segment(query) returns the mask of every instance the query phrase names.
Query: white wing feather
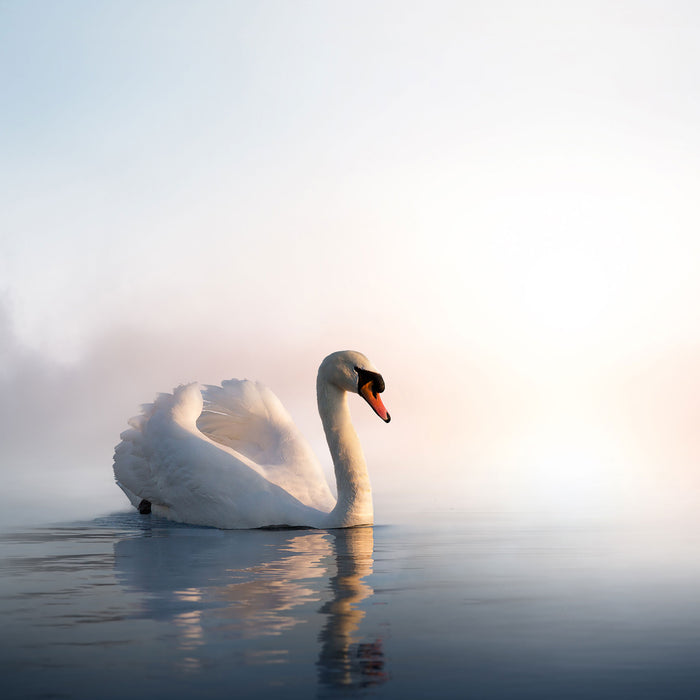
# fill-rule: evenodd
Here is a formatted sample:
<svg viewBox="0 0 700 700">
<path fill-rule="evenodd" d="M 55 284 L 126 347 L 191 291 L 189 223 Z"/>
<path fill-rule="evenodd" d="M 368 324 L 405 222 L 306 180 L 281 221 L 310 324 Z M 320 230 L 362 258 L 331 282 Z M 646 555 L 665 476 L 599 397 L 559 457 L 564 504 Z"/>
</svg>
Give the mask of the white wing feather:
<svg viewBox="0 0 700 700">
<path fill-rule="evenodd" d="M 315 455 L 277 396 L 266 386 L 258 382 L 232 379 L 222 382 L 222 386 L 206 386 L 203 392 L 203 409 L 196 422 L 198 429 L 207 437 L 217 443 L 231 449 L 266 479 L 286 490 L 304 503 L 321 508 L 332 506 L 334 501 L 320 465 Z"/>
<path fill-rule="evenodd" d="M 221 527 L 256 527 L 268 523 L 303 524 L 309 521 L 308 508 L 327 513 L 335 504 L 318 461 L 277 397 L 266 386 L 245 380 L 229 380 L 220 387 L 208 386 L 203 390 L 197 383 L 179 387 L 173 393 L 159 395 L 153 404 L 142 406 L 143 413 L 129 422 L 131 427 L 121 435 L 122 441 L 115 449 L 114 475 L 135 506 L 141 498 L 151 501 L 155 513 L 161 513 L 175 520 L 206 524 L 216 522 Z"/>
</svg>

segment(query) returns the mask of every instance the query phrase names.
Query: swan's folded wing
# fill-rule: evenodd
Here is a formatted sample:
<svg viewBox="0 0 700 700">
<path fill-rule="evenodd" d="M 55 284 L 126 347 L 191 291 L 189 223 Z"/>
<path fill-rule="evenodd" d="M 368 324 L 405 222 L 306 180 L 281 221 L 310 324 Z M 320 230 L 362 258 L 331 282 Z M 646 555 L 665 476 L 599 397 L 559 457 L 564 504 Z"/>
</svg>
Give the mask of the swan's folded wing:
<svg viewBox="0 0 700 700">
<path fill-rule="evenodd" d="M 264 477 L 288 492 L 307 505 L 324 510 L 331 508 L 334 502 L 319 462 L 307 442 L 299 432 L 288 413 L 274 393 L 261 383 L 245 380 L 227 380 L 220 386 L 206 386 L 202 393 L 204 401 L 202 413 L 197 420 L 197 427 L 206 437 L 240 454 Z"/>
</svg>

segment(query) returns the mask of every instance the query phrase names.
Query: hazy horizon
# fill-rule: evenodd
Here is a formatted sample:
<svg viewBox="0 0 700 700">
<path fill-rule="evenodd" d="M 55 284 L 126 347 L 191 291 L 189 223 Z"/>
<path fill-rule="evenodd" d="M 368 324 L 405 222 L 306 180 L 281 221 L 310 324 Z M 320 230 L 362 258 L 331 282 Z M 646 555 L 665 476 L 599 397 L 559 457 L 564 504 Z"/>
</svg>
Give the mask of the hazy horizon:
<svg viewBox="0 0 700 700">
<path fill-rule="evenodd" d="M 383 372 L 392 424 L 385 426 L 358 401 L 352 410 L 370 467 L 378 522 L 395 510 L 464 508 L 582 515 L 696 512 L 700 502 L 700 439 L 696 424 L 700 383 L 700 209 L 700 94 L 695 69 L 700 59 L 700 10 L 687 2 L 401 3 L 99 3 L 73 1 L 59 5 L 4 4 L 0 9 L 0 154 L 0 468 L 5 482 L 0 523 L 126 509 L 127 503 L 112 481 L 110 457 L 128 418 L 158 393 L 188 381 L 215 383 L 230 377 L 257 378 L 276 391 L 326 466 L 330 464 L 315 407 L 314 375 L 322 357 L 336 349 L 360 349 Z"/>
</svg>

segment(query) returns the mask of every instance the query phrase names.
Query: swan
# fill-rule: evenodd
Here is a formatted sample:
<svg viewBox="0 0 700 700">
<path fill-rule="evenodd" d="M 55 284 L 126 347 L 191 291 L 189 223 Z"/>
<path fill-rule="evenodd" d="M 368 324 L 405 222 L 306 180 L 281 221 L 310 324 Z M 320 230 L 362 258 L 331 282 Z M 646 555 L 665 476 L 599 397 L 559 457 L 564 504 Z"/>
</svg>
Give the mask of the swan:
<svg viewBox="0 0 700 700">
<path fill-rule="evenodd" d="M 386 386 L 380 373 L 363 354 L 353 351 L 338 351 L 327 356 L 320 365 L 317 377 L 317 397 L 318 409 L 333 462 L 338 498 L 334 499 L 316 457 L 276 395 L 261 383 L 248 380 L 226 380 L 219 386 L 203 386 L 195 382 L 177 387 L 172 394 L 160 394 L 152 404 L 143 405 L 141 415 L 131 419 L 115 449 L 113 470 L 116 482 L 139 512 L 152 513 L 179 522 L 228 529 L 272 527 L 339 528 L 373 524 L 373 506 L 367 466 L 358 437 L 351 423 L 347 393 L 358 393 L 387 424 L 391 418 L 380 397 Z"/>
</svg>

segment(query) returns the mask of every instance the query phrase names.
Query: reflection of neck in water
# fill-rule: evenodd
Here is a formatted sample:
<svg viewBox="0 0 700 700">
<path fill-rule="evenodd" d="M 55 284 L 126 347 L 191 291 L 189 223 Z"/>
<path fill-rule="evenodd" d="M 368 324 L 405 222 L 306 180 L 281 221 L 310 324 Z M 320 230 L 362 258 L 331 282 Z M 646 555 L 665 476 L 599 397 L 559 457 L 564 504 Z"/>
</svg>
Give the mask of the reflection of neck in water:
<svg viewBox="0 0 700 700">
<path fill-rule="evenodd" d="M 320 682 L 324 685 L 348 687 L 374 685 L 385 681 L 384 656 L 380 639 L 370 643 L 360 643 L 355 635 L 365 614 L 357 605 L 373 594 L 373 590 L 363 579 L 373 572 L 373 527 L 365 527 L 335 531 L 333 545 L 335 550 L 337 571 L 335 576 L 330 579 L 330 587 L 333 597 L 320 610 L 329 617 L 319 636 L 321 647 L 318 665 Z"/>
</svg>

